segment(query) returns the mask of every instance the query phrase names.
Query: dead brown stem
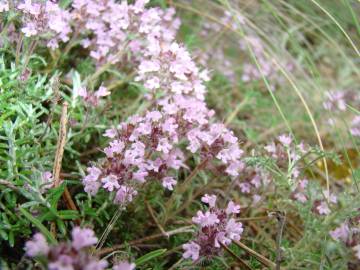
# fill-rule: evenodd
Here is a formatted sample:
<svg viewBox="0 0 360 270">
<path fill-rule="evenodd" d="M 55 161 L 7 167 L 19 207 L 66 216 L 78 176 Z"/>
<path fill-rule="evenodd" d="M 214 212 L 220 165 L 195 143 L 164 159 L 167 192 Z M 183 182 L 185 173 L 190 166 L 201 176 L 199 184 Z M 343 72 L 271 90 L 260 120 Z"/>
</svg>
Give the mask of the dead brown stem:
<svg viewBox="0 0 360 270">
<path fill-rule="evenodd" d="M 0 185 L 2 185 L 6 187 L 7 188 L 9 188 L 13 190 L 14 191 L 19 192 L 19 189 L 14 185 L 8 181 L 0 179 Z"/>
<path fill-rule="evenodd" d="M 263 265 L 271 269 L 275 269 L 276 266 L 275 263 L 274 263 L 262 255 L 260 254 L 248 247 L 244 244 L 239 241 L 233 241 L 236 245 L 242 249 L 247 253 L 252 256 L 257 260 Z"/>
<path fill-rule="evenodd" d="M 163 237 L 163 233 L 160 233 L 148 236 L 147 236 L 143 238 L 135 240 L 128 242 L 128 245 L 137 245 L 141 243 L 146 242 L 157 239 Z M 120 245 L 115 245 L 111 247 L 102 249 L 97 251 L 96 253 L 99 257 L 105 254 L 110 253 L 118 249 L 121 249 L 127 246 L 126 244 L 118 244 Z M 165 233 L 170 236 L 183 233 L 188 233 L 193 232 L 192 226 L 185 226 L 180 228 L 169 231 Z"/>
<path fill-rule="evenodd" d="M 146 206 L 149 213 L 151 217 L 163 235 L 164 237 L 169 238 L 169 236 L 158 221 L 156 217 L 152 208 L 148 202 L 149 201 L 145 201 Z"/>
<path fill-rule="evenodd" d="M 220 244 L 224 249 L 226 251 L 238 262 L 241 267 L 242 268 L 248 270 L 252 270 L 248 264 L 239 257 L 230 249 L 225 245 L 224 244 L 220 242 Z"/>
<path fill-rule="evenodd" d="M 60 174 L 62 162 L 63 155 L 66 141 L 67 127 L 68 116 L 67 118 L 68 103 L 64 101 L 61 114 L 60 125 L 59 136 L 58 138 L 56 151 L 53 170 L 54 187 L 58 187 L 60 183 Z"/>
</svg>

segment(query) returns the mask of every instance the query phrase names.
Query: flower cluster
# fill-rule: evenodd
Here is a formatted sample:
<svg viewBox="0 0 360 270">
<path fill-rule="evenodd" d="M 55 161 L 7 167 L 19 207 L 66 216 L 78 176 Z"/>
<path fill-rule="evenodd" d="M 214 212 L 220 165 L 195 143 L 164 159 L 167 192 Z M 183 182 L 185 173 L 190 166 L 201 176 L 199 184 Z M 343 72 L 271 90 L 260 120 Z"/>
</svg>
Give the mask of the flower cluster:
<svg viewBox="0 0 360 270">
<path fill-rule="evenodd" d="M 348 220 L 344 222 L 338 227 L 332 231 L 330 231 L 330 235 L 335 241 L 339 241 L 346 245 L 348 247 L 352 248 L 358 260 L 360 260 L 360 215 L 357 216 Z"/>
<path fill-rule="evenodd" d="M 356 107 L 360 106 L 360 95 L 355 91 L 351 90 L 347 89 L 349 90 L 336 90 L 328 91 L 326 94 L 325 101 L 323 102 L 323 106 L 325 110 L 331 111 L 335 113 L 347 110 L 346 109 L 347 105 L 352 105 L 350 106 Z"/>
<path fill-rule="evenodd" d="M 266 151 L 275 162 L 277 168 L 281 170 L 286 172 L 289 182 L 292 193 L 291 194 L 291 198 L 299 202 L 304 203 L 308 201 L 308 197 L 306 194 L 306 189 L 308 184 L 308 180 L 304 178 L 301 178 L 301 171 L 299 162 L 301 158 L 307 151 L 303 143 L 297 144 L 299 145 L 294 144 L 292 137 L 289 135 L 283 134 L 277 137 L 277 142 L 273 142 L 264 147 Z"/>
<path fill-rule="evenodd" d="M 289 135 L 284 134 L 277 137 L 277 142 L 273 142 L 269 144 L 265 147 L 266 152 L 270 155 L 272 159 L 274 159 L 278 168 L 282 170 L 288 170 L 288 178 L 293 180 L 298 178 L 300 174 L 300 170 L 298 162 L 300 159 L 302 154 L 306 154 L 306 150 L 304 147 L 303 143 L 296 145 L 293 142 L 293 138 Z M 290 168 L 290 170 L 287 169 Z"/>
<path fill-rule="evenodd" d="M 174 105 L 181 105 L 180 110 L 175 115 L 168 114 L 163 111 L 149 111 L 143 116 L 132 116 L 128 123 L 122 123 L 116 128 L 108 129 L 104 135 L 112 139 L 104 151 L 106 158 L 100 162 L 100 166 L 92 166 L 87 169 L 88 174 L 83 180 L 86 192 L 95 195 L 100 187 L 110 192 L 116 191 L 115 203 L 123 203 L 130 202 L 137 193 L 136 187 L 152 179 L 160 179 L 164 187 L 171 190 L 176 183 L 174 176 L 176 170 L 185 167 L 184 160 L 184 154 L 179 145 L 180 140 L 188 139 L 189 144 L 187 148 L 194 153 L 198 150 L 205 164 L 215 160 L 228 166 L 224 167 L 220 164 L 218 170 L 236 176 L 242 167 L 242 163 L 238 161 L 242 153 L 236 144 L 237 140 L 222 124 L 214 124 L 207 126 L 195 125 L 199 119 L 195 116 L 191 118 L 192 110 L 186 110 L 189 106 L 184 99 L 179 97 Z"/>
<path fill-rule="evenodd" d="M 136 55 L 144 49 L 145 41 L 150 42 L 161 36 L 169 41 L 174 38 L 176 31 L 179 26 L 179 20 L 172 18 L 175 12 L 173 8 L 165 11 L 159 8 L 144 9 L 149 0 L 137 0 L 134 4 L 130 5 L 125 1 L 119 3 L 113 0 L 106 1 L 102 0 L 74 0 L 72 6 L 73 7 L 72 16 L 73 21 L 78 27 L 78 29 L 86 29 L 85 33 L 76 32 L 77 35 L 82 35 L 81 45 L 90 50 L 90 56 L 95 59 L 98 63 L 108 62 L 115 63 L 119 62 L 121 59 L 118 54 L 123 52 L 129 50 Z"/>
<path fill-rule="evenodd" d="M 235 221 L 234 214 L 240 213 L 240 206 L 231 201 L 228 204 L 227 209 L 220 209 L 216 207 L 216 203 L 217 197 L 214 195 L 209 195 L 207 194 L 200 199 L 209 206 L 208 210 L 206 212 L 198 211 L 196 216 L 192 220 L 198 227 L 198 231 L 195 239 L 183 245 L 184 252 L 182 256 L 186 259 L 190 257 L 193 261 L 197 261 L 202 258 L 210 259 L 220 253 L 222 245 L 230 245 L 233 240 L 239 241 L 243 230 L 242 223 Z"/>
<path fill-rule="evenodd" d="M 130 202 L 137 193 L 137 187 L 151 179 L 160 179 L 164 187 L 171 190 L 176 183 L 172 171 L 177 170 L 181 167 L 186 167 L 184 163 L 184 154 L 180 147 L 180 142 L 187 144 L 186 149 L 192 153 L 199 153 L 205 168 L 211 163 L 221 173 L 225 173 L 233 177 L 238 176 L 243 167 L 241 159 L 242 153 L 238 145 L 238 139 L 223 124 L 210 122 L 215 112 L 208 109 L 204 101 L 206 89 L 204 84 L 209 78 L 206 71 L 200 71 L 193 61 L 189 53 L 184 47 L 172 40 L 173 35 L 163 35 L 154 35 L 150 38 L 141 55 L 137 71 L 136 80 L 142 82 L 151 91 L 147 98 L 152 99 L 154 106 L 142 115 L 133 116 L 126 122 L 106 131 L 105 136 L 112 139 L 104 151 L 106 158 L 97 165 L 88 168 L 88 174 L 83 180 L 86 192 L 95 195 L 100 187 L 110 192 L 116 191 L 115 202 L 120 203 Z M 128 28 L 132 27 L 131 22 Z"/>
<path fill-rule="evenodd" d="M 41 2 L 39 1 L 25 0 L 20 2 L 17 6 L 17 10 L 21 12 L 23 16 L 23 20 L 22 20 L 24 24 L 21 30 L 26 37 L 43 36 L 47 41 L 47 46 L 53 49 L 58 47 L 60 42 L 68 42 L 71 31 L 70 23 L 71 19 L 71 16 L 69 12 L 60 8 L 58 5 L 50 1 Z"/>
<path fill-rule="evenodd" d="M 312 211 L 320 215 L 328 215 L 332 212 L 331 211 L 330 207 L 336 205 L 337 203 L 337 196 L 333 194 L 327 192 L 329 191 L 324 190 L 323 192 L 324 198 L 318 199 L 314 201 Z"/>
<path fill-rule="evenodd" d="M 360 137 L 360 116 L 355 116 L 351 123 L 351 126 L 350 131 L 353 136 Z"/>
<path fill-rule="evenodd" d="M 25 246 L 26 254 L 31 257 L 42 257 L 46 259 L 48 269 L 52 270 L 69 269 L 88 269 L 86 270 L 105 269 L 107 266 L 107 262 L 90 256 L 86 251 L 87 248 L 97 243 L 97 239 L 91 229 L 82 229 L 78 227 L 75 227 L 72 232 L 72 239 L 71 243 L 62 243 L 53 246 L 49 246 L 45 238 L 42 234 L 38 233 L 34 235 L 33 239 L 28 241 Z"/>
<path fill-rule="evenodd" d="M 338 90 L 336 91 L 330 91 L 326 93 L 326 97 L 323 103 L 323 108 L 335 115 L 338 115 L 345 112 L 348 105 L 356 109 L 360 109 L 360 95 L 356 92 L 352 90 Z M 360 118 L 357 116 L 355 116 L 351 123 L 350 131 L 353 136 L 360 136 Z M 329 118 L 327 122 L 331 125 L 335 125 L 336 122 L 334 118 Z"/>
<path fill-rule="evenodd" d="M 82 98 L 86 105 L 95 107 L 99 105 L 100 98 L 103 97 L 110 95 L 110 93 L 105 86 L 100 86 L 98 90 L 94 92 L 90 92 L 83 86 L 76 90 L 75 96 L 79 96 Z"/>
<path fill-rule="evenodd" d="M 27 256 L 34 258 L 41 258 L 48 270 L 61 270 L 65 269 L 82 270 L 103 270 L 108 266 L 108 262 L 105 260 L 100 260 L 87 252 L 87 249 L 96 244 L 98 240 L 94 233 L 91 229 L 76 227 L 72 230 L 72 242 L 63 242 L 56 245 L 49 245 L 43 235 L 39 233 L 35 234 L 32 239 L 26 242 L 25 247 Z M 136 266 L 125 261 L 113 266 L 113 270 L 133 270 Z"/>
<path fill-rule="evenodd" d="M 251 195 L 252 200 L 252 204 L 258 203 L 261 199 L 261 194 L 264 188 L 266 188 L 266 191 L 269 192 L 272 190 L 271 180 L 270 175 L 262 168 L 258 167 L 252 168 L 254 167 L 247 166 L 238 178 L 236 183 L 240 190 L 244 195 Z"/>
<path fill-rule="evenodd" d="M 248 45 L 252 50 L 259 66 L 251 63 L 244 63 L 243 70 L 242 81 L 247 82 L 261 80 L 263 76 L 270 79 L 272 90 L 274 90 L 275 84 L 271 82 L 276 82 L 280 83 L 282 81 L 278 75 L 280 68 L 274 62 L 275 59 L 269 58 L 265 53 L 265 49 L 263 43 L 261 39 L 255 35 L 249 35 L 239 42 L 240 47 L 243 51 L 247 51 Z M 288 62 L 283 63 L 279 63 L 288 71 L 290 71 L 294 68 L 292 64 Z"/>
<path fill-rule="evenodd" d="M 343 91 L 330 91 L 326 93 L 326 99 L 323 103 L 323 107 L 327 110 L 332 111 L 337 111 L 337 110 L 341 111 L 345 111 L 346 109 L 346 104 L 347 102 L 345 94 Z"/>
<path fill-rule="evenodd" d="M 0 12 L 4 12 L 9 11 L 9 3 L 5 0 L 4 2 L 0 3 Z"/>
<path fill-rule="evenodd" d="M 291 198 L 301 203 L 304 203 L 308 201 L 307 191 L 308 181 L 307 179 L 301 177 L 300 159 L 307 151 L 303 143 L 295 145 L 291 136 L 283 134 L 279 136 L 277 142 L 273 142 L 265 147 L 265 149 L 275 161 L 277 168 L 286 172 L 292 193 L 291 194 Z M 313 212 L 322 215 L 327 215 L 331 213 L 330 207 L 337 205 L 337 197 L 333 194 L 327 192 L 329 191 L 320 191 L 321 196 L 313 202 Z"/>
<path fill-rule="evenodd" d="M 207 22 L 203 24 L 203 28 L 199 35 L 206 39 L 212 34 L 217 35 L 221 34 L 222 35 L 226 32 L 235 32 L 239 31 L 239 25 L 245 30 L 246 34 L 239 42 L 225 42 L 215 48 L 211 47 L 207 52 L 199 52 L 199 62 L 204 65 L 208 66 L 210 61 L 214 69 L 218 70 L 232 82 L 236 82 L 236 73 L 234 70 L 234 65 L 238 65 L 238 63 L 233 63 L 227 56 L 227 51 L 233 50 L 237 50 L 239 54 L 246 56 L 248 53 L 248 48 L 250 48 L 254 54 L 258 65 L 251 63 L 254 61 L 243 61 L 241 78 L 243 82 L 248 83 L 254 81 L 262 80 L 262 76 L 266 77 L 269 80 L 272 91 L 276 86 L 281 84 L 284 80 L 280 75 L 279 77 L 280 70 L 279 66 L 274 63 L 275 60 L 288 71 L 292 71 L 294 68 L 293 64 L 287 60 L 269 57 L 266 53 L 266 47 L 264 43 L 251 28 L 247 23 L 247 19 L 238 12 L 233 14 L 228 11 L 224 11 L 223 15 L 219 15 L 219 19 L 218 22 Z M 232 43 L 238 44 L 235 46 L 228 45 Z M 232 39 L 233 33 L 227 38 Z"/>
</svg>

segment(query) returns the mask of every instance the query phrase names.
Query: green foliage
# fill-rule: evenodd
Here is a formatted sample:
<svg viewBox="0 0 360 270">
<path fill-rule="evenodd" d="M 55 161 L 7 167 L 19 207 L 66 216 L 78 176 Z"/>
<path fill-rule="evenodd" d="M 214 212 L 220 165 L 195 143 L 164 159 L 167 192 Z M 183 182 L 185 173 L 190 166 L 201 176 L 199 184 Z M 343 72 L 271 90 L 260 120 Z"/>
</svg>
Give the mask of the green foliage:
<svg viewBox="0 0 360 270">
<path fill-rule="evenodd" d="M 178 38 L 200 59 L 201 53 L 212 52 L 206 62 L 212 71 L 212 79 L 208 84 L 207 103 L 240 139 L 241 145 L 248 155 L 243 159 L 248 166 L 263 168 L 273 179 L 276 188 L 269 190 L 263 189 L 261 205 L 243 207 L 240 218 L 255 218 L 243 222 L 245 230 L 242 241 L 252 249 L 273 261 L 276 257 L 277 221 L 266 217 L 270 211 L 286 211 L 287 222 L 281 244 L 284 253 L 282 264 L 286 269 L 344 269 L 347 262 L 354 261 L 353 253 L 341 243 L 330 238 L 328 233 L 343 222 L 359 215 L 360 202 L 358 186 L 360 182 L 360 160 L 358 139 L 349 135 L 349 119 L 360 111 L 349 104 L 345 114 L 337 117 L 339 121 L 331 128 L 326 120 L 335 116 L 324 110 L 322 102 L 328 90 L 356 88 L 359 82 L 358 57 L 334 22 L 309 1 L 302 0 L 280 1 L 249 1 L 245 6 L 236 6 L 233 1 L 173 1 L 153 0 L 149 5 L 166 7 L 174 3 L 183 22 Z M 196 211 L 203 208 L 200 202 L 201 195 L 214 192 L 221 195 L 221 203 L 231 199 L 241 203 L 247 199 L 235 184 L 216 174 L 216 168 L 198 172 L 184 193 L 174 194 L 163 190 L 158 183 L 149 184 L 123 212 L 112 203 L 114 195 L 100 191 L 94 198 L 84 193 L 81 181 L 90 162 L 104 156 L 101 150 L 107 140 L 102 135 L 107 128 L 117 125 L 132 115 L 146 110 L 150 103 L 142 98 L 148 89 L 132 79 L 131 70 L 122 70 L 114 66 L 92 81 L 92 76 L 99 68 L 77 43 L 64 55 L 62 47 L 51 52 L 39 45 L 31 54 L 30 41 L 26 38 L 21 48 L 11 48 L 5 29 L 12 21 L 19 28 L 15 12 L 11 11 L 6 16 L 0 13 L 2 21 L 0 63 L 0 269 L 14 269 L 19 262 L 28 263 L 23 251 L 24 243 L 38 230 L 52 243 L 68 239 L 72 227 L 77 224 L 94 228 L 99 238 L 107 228 L 111 228 L 103 248 L 122 245 L 109 256 L 115 261 L 128 258 L 136 263 L 138 269 L 168 269 L 178 263 L 178 269 L 232 269 L 239 265 L 226 251 L 211 260 L 204 260 L 204 264 L 195 266 L 188 260 L 181 261 L 182 245 L 192 238 L 190 230 L 167 238 L 162 236 L 149 241 L 139 241 L 140 245 L 131 245 L 132 241 L 159 234 L 160 228 L 169 231 L 187 225 Z M 264 153 L 263 145 L 275 140 L 279 134 L 292 132 L 297 142 L 305 141 L 312 145 L 302 157 L 302 176 L 309 179 L 310 184 L 306 190 L 307 202 L 302 204 L 290 199 L 294 190 L 291 176 L 293 164 L 281 167 Z M 263 78 L 249 82 L 242 80 L 243 64 L 255 62 L 250 52 L 239 52 L 239 41 L 244 40 L 243 34 L 260 36 L 268 58 L 280 62 L 284 59 L 295 65 L 295 69 L 278 73 L 279 81 Z M 316 0 L 340 23 L 357 45 L 359 40 L 358 3 L 350 0 L 338 1 Z M 61 173 L 62 183 L 57 187 L 49 187 L 43 184 L 42 173 L 53 170 L 59 131 L 62 105 L 65 100 L 69 104 L 67 136 Z M 204 23 L 222 23 L 219 19 L 225 10 L 245 17 L 250 27 L 244 31 L 239 24 L 238 31 L 227 32 L 223 24 L 214 35 L 201 33 Z M 327 160 L 331 190 L 339 194 L 337 203 L 329 216 L 320 216 L 314 213 L 313 205 L 321 196 L 326 187 L 326 174 L 322 159 Z M 73 92 L 87 82 L 91 92 L 103 83 L 111 87 L 111 96 L 103 99 L 99 107 L 88 106 Z M 300 90 L 316 122 L 325 150 L 319 147 L 313 124 L 299 97 L 294 90 L 294 85 Z M 262 264 L 236 245 L 230 245 L 231 249 L 254 269 L 262 269 Z M 188 168 L 179 170 L 177 178 L 180 182 L 187 178 L 198 163 L 199 156 L 190 156 L 187 161 Z M 224 69 L 216 64 L 218 57 L 222 61 L 228 61 L 235 78 L 229 79 Z M 69 209 L 63 198 L 66 188 L 78 209 Z M 60 0 L 60 6 L 67 7 L 71 4 L 71 0 Z M 170 199 L 174 199 L 169 212 L 166 205 Z M 51 232 L 51 224 L 56 225 L 55 236 Z M 224 49 L 224 56 L 219 55 L 217 48 Z M 151 214 L 146 204 L 150 205 L 155 214 Z"/>
</svg>

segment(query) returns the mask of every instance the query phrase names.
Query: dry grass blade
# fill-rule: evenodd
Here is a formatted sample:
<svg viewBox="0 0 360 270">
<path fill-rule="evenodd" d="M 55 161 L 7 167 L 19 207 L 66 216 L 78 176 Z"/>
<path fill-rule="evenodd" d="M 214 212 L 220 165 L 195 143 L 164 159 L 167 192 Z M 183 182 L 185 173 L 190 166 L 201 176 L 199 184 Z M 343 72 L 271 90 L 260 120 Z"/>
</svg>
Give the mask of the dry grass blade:
<svg viewBox="0 0 360 270">
<path fill-rule="evenodd" d="M 62 107 L 62 111 L 61 115 L 60 124 L 59 136 L 58 138 L 55 157 L 53 171 L 54 186 L 56 187 L 59 186 L 60 182 L 60 174 L 62 162 L 63 155 L 66 141 L 67 129 L 67 125 L 68 119 L 67 115 L 68 107 L 68 103 L 64 102 Z"/>
<path fill-rule="evenodd" d="M 14 191 L 19 192 L 19 190 L 16 186 L 9 182 L 5 180 L 0 179 L 0 185 L 5 186 L 7 188 L 9 188 L 13 190 Z"/>
<path fill-rule="evenodd" d="M 68 112 L 68 103 L 64 101 L 62 108 L 60 123 L 59 136 L 58 138 L 53 170 L 54 187 L 58 187 L 60 184 L 60 175 L 62 166 L 62 162 L 66 140 L 67 134 Z M 77 211 L 77 207 L 72 199 L 71 194 L 65 186 L 63 197 L 68 208 L 69 209 Z M 55 223 L 51 223 L 51 231 L 55 236 L 55 229 L 56 231 Z M 75 222 L 78 226 L 80 224 L 80 220 L 75 220 Z"/>
<path fill-rule="evenodd" d="M 332 20 L 345 36 L 346 38 L 349 42 L 357 54 L 359 57 L 360 55 L 360 53 L 358 49 L 350 37 L 346 32 L 344 29 L 334 17 L 324 8 L 317 2 L 315 0 L 311 0 L 311 2 L 312 2 L 319 8 Z"/>
<path fill-rule="evenodd" d="M 129 245 L 137 245 L 137 244 L 153 240 L 164 237 L 163 233 L 160 233 L 152 235 L 143 238 L 128 242 L 126 246 L 126 244 L 114 245 L 112 247 L 106 248 L 96 251 L 97 256 L 101 256 L 105 254 L 110 253 L 118 249 L 124 248 L 125 247 Z M 192 226 L 185 226 L 180 228 L 169 231 L 166 232 L 166 235 L 170 236 L 183 233 L 192 233 L 193 231 Z"/>
<path fill-rule="evenodd" d="M 169 236 L 161 225 L 157 219 L 153 210 L 149 203 L 146 200 L 145 202 L 146 206 L 149 213 L 151 217 L 155 223 L 156 225 L 164 236 L 165 237 L 169 238 Z"/>
<path fill-rule="evenodd" d="M 235 244 L 257 260 L 263 265 L 266 267 L 268 267 L 271 269 L 275 269 L 276 266 L 277 265 L 262 255 L 253 250 L 245 245 L 239 241 L 233 241 Z"/>
<path fill-rule="evenodd" d="M 220 244 L 225 250 L 226 251 L 238 262 L 242 269 L 251 270 L 253 269 L 251 268 L 250 267 L 250 266 L 239 257 L 230 249 L 225 245 L 220 242 Z"/>
</svg>

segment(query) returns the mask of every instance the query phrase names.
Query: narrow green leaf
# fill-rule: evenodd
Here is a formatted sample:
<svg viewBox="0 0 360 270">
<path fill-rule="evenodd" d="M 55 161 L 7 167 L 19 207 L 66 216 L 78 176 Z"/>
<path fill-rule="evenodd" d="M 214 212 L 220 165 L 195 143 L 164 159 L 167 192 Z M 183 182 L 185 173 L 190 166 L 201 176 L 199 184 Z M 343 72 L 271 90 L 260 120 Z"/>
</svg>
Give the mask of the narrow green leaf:
<svg viewBox="0 0 360 270">
<path fill-rule="evenodd" d="M 56 244 L 57 242 L 48 229 L 39 221 L 35 218 L 28 212 L 24 208 L 20 207 L 19 209 L 22 214 L 36 227 L 37 227 L 42 234 L 46 237 L 51 244 Z"/>
<path fill-rule="evenodd" d="M 166 249 L 157 249 L 159 250 L 152 251 L 139 258 L 135 261 L 136 266 L 138 266 L 144 264 L 144 263 L 162 255 L 168 250 Z"/>
<path fill-rule="evenodd" d="M 60 210 L 59 212 L 58 210 L 58 214 L 60 218 L 60 219 L 71 220 L 73 220 L 79 218 L 79 216 L 78 211 L 74 210 Z"/>
<path fill-rule="evenodd" d="M 65 185 L 63 182 L 59 187 L 54 188 L 49 191 L 49 196 L 48 194 L 47 200 L 53 208 L 56 208 L 56 206 L 62 195 L 64 191 Z"/>
</svg>

